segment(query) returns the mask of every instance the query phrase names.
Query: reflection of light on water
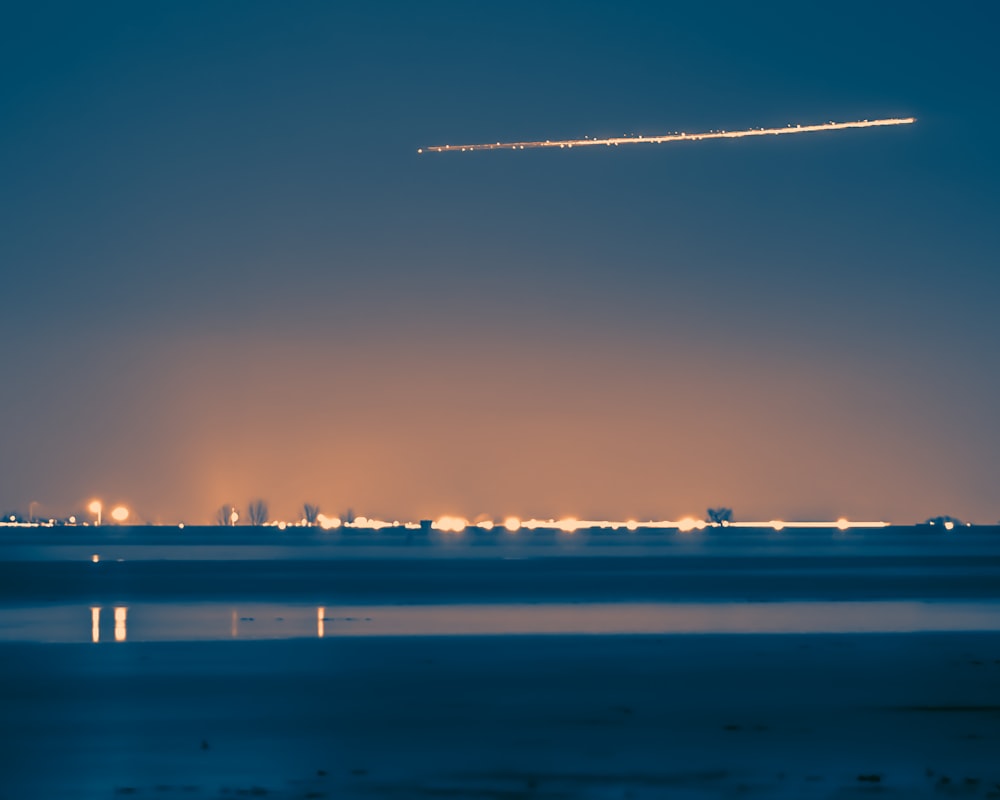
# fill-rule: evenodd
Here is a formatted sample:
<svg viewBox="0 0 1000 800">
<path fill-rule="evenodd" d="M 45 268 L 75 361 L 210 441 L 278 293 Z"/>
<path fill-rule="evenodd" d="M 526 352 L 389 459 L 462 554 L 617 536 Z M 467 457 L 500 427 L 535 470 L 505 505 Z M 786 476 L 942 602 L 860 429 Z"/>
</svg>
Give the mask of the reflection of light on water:
<svg viewBox="0 0 1000 800">
<path fill-rule="evenodd" d="M 238 634 L 238 618 L 236 609 L 233 609 L 231 615 L 231 638 L 237 638 Z"/>
<path fill-rule="evenodd" d="M 111 639 L 108 620 L 101 620 L 103 608 L 91 606 L 90 642 L 153 642 L 235 641 L 242 640 L 325 639 L 365 636 L 444 636 L 557 634 L 810 633 L 903 633 L 949 631 L 1000 631 L 1000 598 L 981 601 L 774 601 L 547 603 L 337 606 L 335 613 L 314 605 L 250 604 L 235 611 L 231 605 L 219 603 L 144 603 L 113 609 L 115 639 Z M 81 629 L 88 605 L 56 605 L 39 607 L 0 609 L 0 642 L 87 642 L 87 632 Z M 140 624 L 126 637 L 127 611 L 138 609 Z M 995 568 L 981 570 L 978 580 L 995 582 Z M 105 637 L 101 637 L 101 622 L 105 624 Z"/>
<path fill-rule="evenodd" d="M 127 633 L 126 627 L 127 611 L 127 607 L 120 606 L 114 609 L 115 627 L 114 637 L 116 642 L 122 642 L 126 641 Z"/>
</svg>

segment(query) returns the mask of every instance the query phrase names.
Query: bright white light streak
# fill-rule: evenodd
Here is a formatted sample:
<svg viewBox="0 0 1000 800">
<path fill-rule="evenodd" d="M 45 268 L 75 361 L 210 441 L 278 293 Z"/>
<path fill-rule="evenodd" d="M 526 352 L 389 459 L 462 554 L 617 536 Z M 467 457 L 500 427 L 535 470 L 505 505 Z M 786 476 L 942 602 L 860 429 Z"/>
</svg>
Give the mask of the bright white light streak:
<svg viewBox="0 0 1000 800">
<path fill-rule="evenodd" d="M 325 634 L 325 616 L 326 614 L 325 607 L 317 607 L 317 638 L 324 638 Z"/>
<path fill-rule="evenodd" d="M 547 141 L 536 141 L 455 145 L 439 145 L 418 149 L 418 153 L 429 152 L 459 152 L 512 149 L 516 150 L 546 148 L 568 148 L 599 145 L 612 146 L 627 144 L 653 144 L 712 139 L 731 139 L 757 136 L 780 135 L 913 124 L 917 118 L 910 117 L 846 122 L 831 122 L 813 125 L 800 125 L 775 128 L 763 128 L 734 131 L 712 131 L 700 133 L 675 133 L 658 136 L 639 136 L 604 138 L 593 138 Z"/>
<path fill-rule="evenodd" d="M 91 607 L 92 631 L 92 643 L 99 643 L 100 639 L 100 623 L 101 607 Z"/>
</svg>

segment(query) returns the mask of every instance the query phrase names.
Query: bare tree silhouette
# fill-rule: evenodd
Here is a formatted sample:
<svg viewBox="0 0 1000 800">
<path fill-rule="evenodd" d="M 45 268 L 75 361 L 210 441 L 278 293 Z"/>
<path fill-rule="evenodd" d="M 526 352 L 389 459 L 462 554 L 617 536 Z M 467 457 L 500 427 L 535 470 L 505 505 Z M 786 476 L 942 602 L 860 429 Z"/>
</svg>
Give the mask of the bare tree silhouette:
<svg viewBox="0 0 1000 800">
<path fill-rule="evenodd" d="M 936 525 L 950 529 L 956 527 L 964 526 L 964 523 L 958 518 L 948 515 L 943 515 L 927 519 L 923 524 L 928 525 Z"/>
<path fill-rule="evenodd" d="M 215 520 L 215 524 L 221 526 L 233 526 L 239 517 L 237 510 L 232 504 L 224 504 L 216 511 Z"/>
<path fill-rule="evenodd" d="M 308 503 L 304 503 L 302 509 L 303 517 L 309 525 L 313 526 L 317 525 L 320 509 L 318 505 Z"/>
<path fill-rule="evenodd" d="M 732 509 L 724 507 L 708 508 L 707 510 L 707 514 L 711 523 L 722 525 L 732 522 Z"/>
<path fill-rule="evenodd" d="M 254 526 L 260 526 L 265 524 L 268 520 L 268 507 L 265 501 L 261 499 L 257 499 L 250 502 L 248 506 L 248 519 L 250 524 Z"/>
</svg>

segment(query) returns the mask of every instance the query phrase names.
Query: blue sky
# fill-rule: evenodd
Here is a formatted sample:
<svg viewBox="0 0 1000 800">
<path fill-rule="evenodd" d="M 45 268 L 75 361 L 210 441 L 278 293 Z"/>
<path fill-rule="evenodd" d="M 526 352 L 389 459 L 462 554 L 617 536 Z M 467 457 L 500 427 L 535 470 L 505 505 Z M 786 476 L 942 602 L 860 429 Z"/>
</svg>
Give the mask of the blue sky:
<svg viewBox="0 0 1000 800">
<path fill-rule="evenodd" d="M 284 514 L 305 500 L 386 515 L 486 514 L 673 515 L 724 502 L 745 516 L 880 516 L 908 522 L 943 512 L 995 523 L 999 435 L 992 406 L 998 391 L 996 73 L 991 40 L 998 12 L 984 3 L 925 9 L 906 4 L 631 4 L 581 3 L 467 4 L 175 3 L 6 4 L 0 19 L 0 276 L 4 290 L 0 358 L 11 396 L 0 419 L 0 469 L 0 507 L 24 508 L 32 499 L 60 514 L 96 494 L 128 501 L 149 519 L 210 518 L 216 505 L 265 495 Z M 417 155 L 429 144 L 727 129 L 913 115 L 916 126 L 785 137 L 610 149 Z"/>
</svg>

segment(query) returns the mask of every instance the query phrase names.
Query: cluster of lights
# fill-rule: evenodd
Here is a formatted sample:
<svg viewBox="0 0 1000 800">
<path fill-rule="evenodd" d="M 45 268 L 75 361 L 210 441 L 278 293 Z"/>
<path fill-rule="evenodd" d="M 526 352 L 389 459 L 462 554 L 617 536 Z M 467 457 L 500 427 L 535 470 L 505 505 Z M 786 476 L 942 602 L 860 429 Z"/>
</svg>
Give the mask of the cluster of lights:
<svg viewBox="0 0 1000 800">
<path fill-rule="evenodd" d="M 713 528 L 773 529 L 777 533 L 787 528 L 798 529 L 836 529 L 840 530 L 885 528 L 891 524 L 883 521 L 851 521 L 843 517 L 833 522 L 792 522 L 780 520 L 749 522 L 710 522 L 689 516 L 676 520 L 650 520 L 641 522 L 634 519 L 620 521 L 604 520 L 583 520 L 572 517 L 543 519 L 508 516 L 501 522 L 479 518 L 472 520 L 456 515 L 444 515 L 428 524 L 431 529 L 444 533 L 460 534 L 470 528 L 489 531 L 499 527 L 512 534 L 521 531 L 548 530 L 571 534 L 581 530 L 605 530 L 634 532 L 638 530 L 677 530 L 683 534 Z M 282 531 L 292 527 L 318 527 L 325 531 L 348 529 L 376 531 L 388 528 L 412 530 L 421 530 L 427 528 L 427 523 L 389 521 L 359 516 L 350 521 L 318 513 L 314 524 L 303 518 L 296 522 L 275 521 L 264 524 Z M 132 517 L 129 508 L 123 505 L 115 505 L 107 514 L 115 523 L 124 524 Z M 5 520 L 0 520 L 0 526 L 14 527 L 54 526 L 55 520 L 44 522 L 19 522 L 14 515 Z M 97 525 L 103 525 L 104 507 L 100 500 L 94 500 L 87 506 Z M 239 513 L 233 508 L 229 516 L 229 523 L 235 526 L 240 519 Z M 956 525 L 947 520 L 941 527 L 951 531 Z M 71 517 L 66 521 L 71 525 L 77 525 L 77 517 Z M 176 527 L 183 529 L 185 524 L 181 523 Z"/>
<path fill-rule="evenodd" d="M 724 527 L 756 529 L 768 528 L 779 531 L 789 528 L 837 529 L 843 531 L 856 528 L 887 528 L 890 523 L 882 521 L 850 521 L 843 517 L 834 522 L 788 522 L 781 520 L 772 520 L 764 522 L 710 522 L 692 517 L 685 517 L 678 520 L 652 520 L 640 522 L 634 519 L 622 521 L 600 520 L 582 520 L 571 517 L 556 519 L 521 519 L 515 516 L 508 516 L 501 525 L 507 532 L 514 533 L 523 530 L 553 530 L 569 533 L 587 529 L 636 531 L 640 529 L 673 530 L 685 533 L 712 528 Z M 471 522 L 463 517 L 445 516 L 434 522 L 432 527 L 443 532 L 461 532 L 469 528 L 491 530 L 495 525 L 493 521 Z"/>
</svg>

